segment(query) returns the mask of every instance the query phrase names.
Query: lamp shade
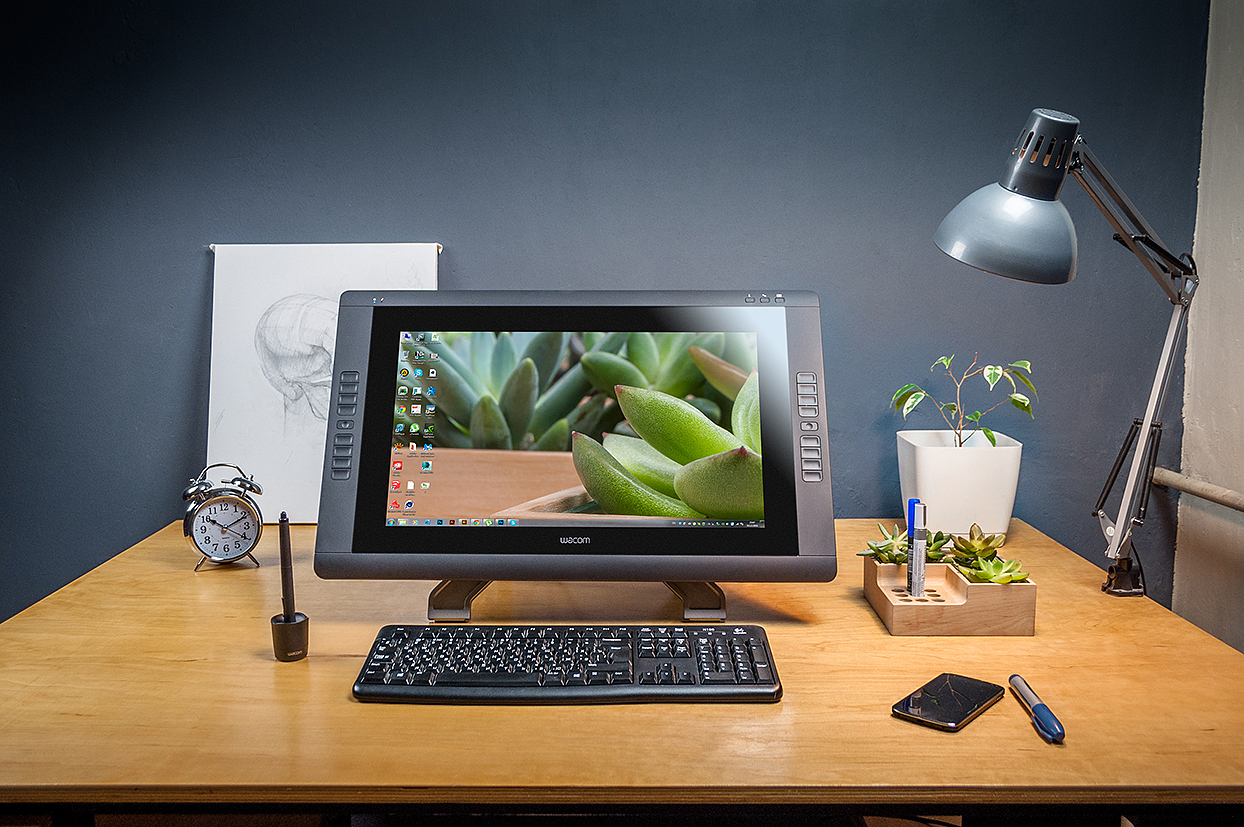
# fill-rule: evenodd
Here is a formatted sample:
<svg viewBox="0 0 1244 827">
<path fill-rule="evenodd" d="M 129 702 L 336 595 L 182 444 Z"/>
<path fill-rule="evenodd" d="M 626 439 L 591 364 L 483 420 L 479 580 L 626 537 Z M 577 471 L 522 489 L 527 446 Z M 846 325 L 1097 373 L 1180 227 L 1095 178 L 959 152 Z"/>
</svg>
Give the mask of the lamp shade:
<svg viewBox="0 0 1244 827">
<path fill-rule="evenodd" d="M 1049 109 L 1035 109 L 1017 140 L 1001 182 L 983 187 L 960 202 L 939 225 L 933 240 L 945 253 L 973 267 L 1002 276 L 1036 283 L 1057 284 L 1070 282 L 1076 275 L 1077 237 L 1069 213 L 1058 199 L 1067 171 L 1079 125 L 1076 118 Z"/>
</svg>

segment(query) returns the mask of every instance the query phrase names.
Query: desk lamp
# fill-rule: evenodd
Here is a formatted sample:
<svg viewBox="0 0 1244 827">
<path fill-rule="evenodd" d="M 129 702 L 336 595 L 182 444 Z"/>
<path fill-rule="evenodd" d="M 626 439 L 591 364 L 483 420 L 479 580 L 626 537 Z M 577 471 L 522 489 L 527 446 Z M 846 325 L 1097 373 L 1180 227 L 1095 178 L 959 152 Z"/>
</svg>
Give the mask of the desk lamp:
<svg viewBox="0 0 1244 827">
<path fill-rule="evenodd" d="M 1187 314 L 1199 280 L 1191 254 L 1176 255 L 1169 250 L 1106 171 L 1078 132 L 1077 118 L 1049 109 L 1034 109 L 1018 138 L 1000 182 L 982 187 L 959 203 L 940 224 L 933 240 L 942 251 L 968 265 L 1001 276 L 1043 284 L 1065 284 L 1076 275 L 1077 243 L 1075 228 L 1059 196 L 1068 173 L 1075 178 L 1115 230 L 1114 238 L 1140 259 L 1174 307 L 1143 420 L 1134 420 L 1094 509 L 1108 544 L 1106 556 L 1112 560 L 1103 590 L 1115 596 L 1144 595 L 1143 567 L 1133 568 L 1132 528 L 1143 524 L 1161 430 L 1161 414 L 1172 371 L 1174 357 L 1186 329 Z M 1133 444 L 1137 443 L 1117 517 L 1112 521 L 1103 507 Z"/>
</svg>

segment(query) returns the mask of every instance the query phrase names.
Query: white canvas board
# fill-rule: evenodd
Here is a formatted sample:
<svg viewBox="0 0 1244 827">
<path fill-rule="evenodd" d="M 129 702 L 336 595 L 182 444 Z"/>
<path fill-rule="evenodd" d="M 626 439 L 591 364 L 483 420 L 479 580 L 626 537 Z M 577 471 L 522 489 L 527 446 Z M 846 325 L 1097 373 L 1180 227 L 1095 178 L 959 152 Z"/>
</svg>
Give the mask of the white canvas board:
<svg viewBox="0 0 1244 827">
<path fill-rule="evenodd" d="M 369 244 L 211 245 L 215 254 L 211 368 L 209 396 L 208 461 L 236 464 L 264 488 L 257 500 L 266 522 L 275 522 L 283 510 L 293 522 L 316 522 L 327 424 L 339 295 L 349 289 L 437 289 L 438 243 L 377 243 Z M 229 469 L 213 469 L 208 478 L 227 481 L 237 474 Z"/>
</svg>

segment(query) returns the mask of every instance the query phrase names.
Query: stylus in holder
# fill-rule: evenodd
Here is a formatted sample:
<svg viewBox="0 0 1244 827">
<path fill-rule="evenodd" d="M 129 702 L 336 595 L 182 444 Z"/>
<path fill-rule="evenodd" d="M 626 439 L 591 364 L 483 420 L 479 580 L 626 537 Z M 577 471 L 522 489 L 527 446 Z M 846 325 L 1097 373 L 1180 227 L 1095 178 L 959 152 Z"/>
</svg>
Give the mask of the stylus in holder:
<svg viewBox="0 0 1244 827">
<path fill-rule="evenodd" d="M 278 661 L 288 662 L 300 660 L 306 657 L 308 640 L 308 617 L 296 611 L 294 596 L 292 556 L 289 522 L 286 512 L 282 512 L 279 521 L 280 560 L 283 612 L 271 618 L 274 655 Z"/>
</svg>

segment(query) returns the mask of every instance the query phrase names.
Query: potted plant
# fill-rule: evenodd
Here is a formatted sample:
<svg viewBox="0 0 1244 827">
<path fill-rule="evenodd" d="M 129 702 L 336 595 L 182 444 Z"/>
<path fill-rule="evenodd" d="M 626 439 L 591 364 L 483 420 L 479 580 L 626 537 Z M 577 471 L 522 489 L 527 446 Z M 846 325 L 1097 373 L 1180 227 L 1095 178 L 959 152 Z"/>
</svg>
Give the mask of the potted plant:
<svg viewBox="0 0 1244 827">
<path fill-rule="evenodd" d="M 975 524 L 966 535 L 948 535 L 940 531 L 929 536 L 925 592 L 921 597 L 910 594 L 906 589 L 907 534 L 896 525 L 892 532 L 879 525 L 883 539 L 868 542 L 868 548 L 859 555 L 865 557 L 864 595 L 892 635 L 1032 635 L 1035 630 L 1036 587 L 1017 560 L 1006 560 L 996 553 L 1006 539 L 1002 534 L 986 534 Z"/>
<path fill-rule="evenodd" d="M 1022 444 L 1008 436 L 985 427 L 980 420 L 1005 403 L 1033 416 L 1032 403 L 1036 396 L 1029 361 L 1015 361 L 1006 366 L 981 364 L 977 355 L 959 375 L 954 372 L 952 356 L 942 356 L 931 365 L 930 372 L 941 368 L 954 386 L 954 398 L 940 403 L 932 394 L 914 383 L 902 386 L 892 397 L 891 406 L 906 418 L 925 398 L 933 401 L 950 430 L 902 430 L 897 433 L 897 441 L 902 503 L 916 497 L 927 505 L 930 520 L 952 534 L 969 534 L 972 524 L 979 524 L 986 533 L 1004 534 L 1008 529 L 1018 483 Z M 976 376 L 984 380 L 990 391 L 1010 388 L 1005 397 L 983 411 L 964 406 L 965 387 Z M 1021 384 L 1032 396 L 1020 391 Z"/>
</svg>

